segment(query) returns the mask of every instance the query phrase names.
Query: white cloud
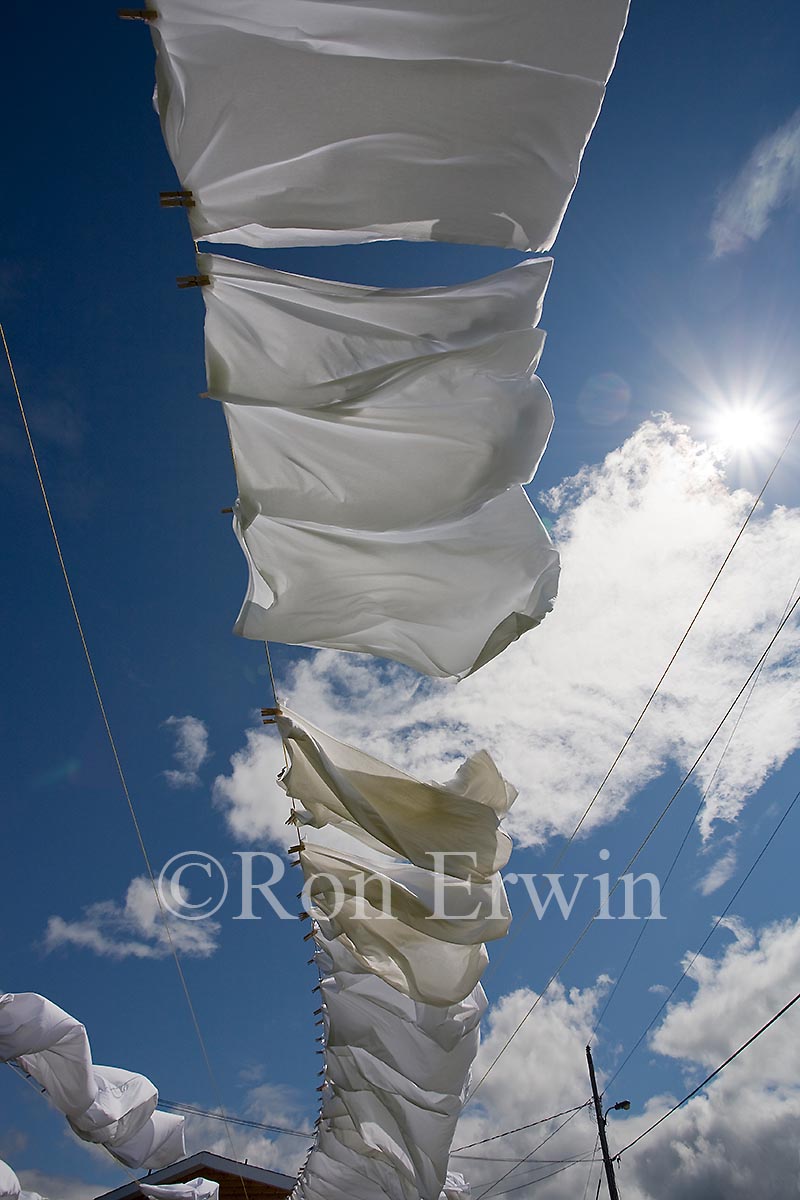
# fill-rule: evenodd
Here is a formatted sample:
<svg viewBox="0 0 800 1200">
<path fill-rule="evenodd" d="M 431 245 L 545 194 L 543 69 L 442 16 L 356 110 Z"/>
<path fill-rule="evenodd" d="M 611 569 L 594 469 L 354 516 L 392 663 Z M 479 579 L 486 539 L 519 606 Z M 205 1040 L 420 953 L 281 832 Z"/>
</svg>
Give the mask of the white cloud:
<svg viewBox="0 0 800 1200">
<path fill-rule="evenodd" d="M 721 856 L 717 858 L 699 884 L 699 889 L 702 895 L 706 896 L 711 894 L 722 886 L 731 878 L 735 871 L 738 861 L 738 857 L 735 849 L 728 849 Z"/>
<path fill-rule="evenodd" d="M 109 900 L 97 902 L 85 908 L 81 920 L 68 921 L 59 916 L 50 917 L 46 929 L 44 945 L 47 952 L 69 945 L 88 949 L 99 955 L 120 960 L 125 958 L 160 959 L 172 954 L 158 903 L 149 879 L 138 876 L 131 881 L 122 904 Z M 181 955 L 208 958 L 217 948 L 220 924 L 212 919 L 192 921 L 169 916 L 169 927 L 173 944 Z M 168 893 L 162 888 L 161 894 L 167 913 L 171 904 L 173 910 L 190 897 L 186 888 L 176 888 L 173 882 Z"/>
<path fill-rule="evenodd" d="M 758 241 L 766 231 L 776 211 L 800 195 L 800 108 L 782 126 L 760 140 L 732 183 L 725 189 L 718 202 L 709 231 L 715 257 L 743 249 L 747 243 Z"/>
<path fill-rule="evenodd" d="M 200 784 L 199 769 L 210 757 L 208 749 L 208 729 L 204 722 L 198 718 L 190 715 L 179 717 L 172 715 L 162 724 L 174 730 L 176 742 L 174 756 L 179 765 L 179 769 L 168 769 L 163 772 L 169 784 L 174 788 L 195 787 Z"/>
<path fill-rule="evenodd" d="M 17 1174 L 23 1189 L 23 1200 L 25 1191 L 55 1200 L 92 1200 L 104 1190 L 108 1190 L 115 1185 L 111 1183 L 107 1185 L 85 1183 L 77 1179 L 51 1175 L 37 1170 L 20 1170 Z"/>
<path fill-rule="evenodd" d="M 296 1174 L 301 1166 L 312 1139 L 305 1140 L 291 1136 L 270 1134 L 208 1117 L 186 1116 L 186 1136 L 187 1156 L 204 1150 L 290 1175 Z M 309 1123 L 302 1099 L 294 1088 L 263 1083 L 248 1088 L 235 1114 L 261 1123 L 296 1129 L 309 1128 Z"/>
<path fill-rule="evenodd" d="M 324 651 L 298 662 L 281 690 L 286 702 L 322 728 L 428 778 L 450 776 L 454 759 L 486 746 L 521 792 L 508 826 L 520 844 L 535 844 L 571 830 L 600 782 L 688 624 L 753 500 L 747 492 L 729 490 L 719 458 L 667 418 L 648 421 L 600 465 L 584 469 L 548 495 L 557 515 L 554 533 L 564 560 L 561 593 L 554 612 L 543 624 L 474 676 L 457 685 L 423 679 L 402 668 L 369 658 Z M 645 720 L 590 815 L 586 829 L 611 820 L 645 784 L 661 775 L 670 764 L 688 768 L 757 660 L 782 615 L 800 558 L 800 509 L 764 508 L 752 521 Z M 707 800 L 700 828 L 709 840 L 718 821 L 734 822 L 744 802 L 800 743 L 800 680 L 797 667 L 798 632 L 787 627 L 764 669 Z M 215 794 L 236 834 L 285 841 L 286 799 L 272 781 L 282 762 L 277 739 L 260 731 L 251 731 L 229 774 L 216 779 Z M 698 788 L 710 784 L 730 721 L 695 775 Z"/>
<path fill-rule="evenodd" d="M 623 1156 L 619 1182 L 628 1200 L 782 1200 L 799 1192 L 800 1164 L 796 1134 L 800 1103 L 800 1012 L 791 1011 L 699 1094 Z M 701 958 L 692 973 L 696 991 L 690 1000 L 672 1004 L 650 1042 L 650 1051 L 675 1060 L 684 1068 L 687 1093 L 796 993 L 800 970 L 800 919 L 773 924 L 755 933 L 736 919 L 726 922 L 735 939 L 715 959 Z M 567 989 L 557 983 L 543 998 L 485 1082 L 460 1122 L 455 1145 L 464 1145 L 584 1102 L 589 1094 L 585 1052 L 605 990 L 605 980 L 588 987 Z M 471 1148 L 451 1161 L 471 1179 L 475 1196 L 532 1150 L 561 1122 L 557 1120 Z M 495 1192 L 525 1186 L 558 1167 L 558 1161 L 592 1153 L 596 1129 L 591 1111 L 579 1114 L 532 1156 L 536 1163 L 518 1167 Z M 500 999 L 489 1012 L 486 1037 L 475 1067 L 478 1080 L 536 999 L 535 993 L 523 988 Z M 680 1096 L 652 1095 L 641 1112 L 614 1115 L 608 1123 L 612 1154 L 622 1149 L 669 1109 Z M 551 1200 L 573 1200 L 582 1194 L 590 1166 L 578 1165 L 536 1186 L 536 1196 Z M 601 1045 L 595 1053 L 601 1090 L 613 1064 L 613 1048 Z M 626 1097 L 626 1081 L 622 1076 L 605 1097 L 606 1105 Z M 593 1194 L 600 1166 L 594 1164 L 589 1195 Z"/>
</svg>

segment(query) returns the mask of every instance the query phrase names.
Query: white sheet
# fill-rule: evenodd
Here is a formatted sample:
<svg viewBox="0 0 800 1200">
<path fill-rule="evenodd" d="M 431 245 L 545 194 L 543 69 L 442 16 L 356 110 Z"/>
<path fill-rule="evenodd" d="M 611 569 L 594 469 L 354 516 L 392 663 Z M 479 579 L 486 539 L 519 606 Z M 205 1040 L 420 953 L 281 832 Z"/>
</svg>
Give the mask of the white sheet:
<svg viewBox="0 0 800 1200">
<path fill-rule="evenodd" d="M 197 206 L 188 210 L 194 237 L 256 245 L 315 244 L 403 237 L 544 249 L 552 244 L 576 180 L 583 150 L 598 114 L 627 15 L 628 0 L 496 0 L 489 11 L 481 0 L 456 0 L 444 8 L 413 0 L 319 0 L 265 4 L 247 0 L 162 0 L 151 28 L 157 50 L 157 100 L 164 136 L 183 188 L 192 189 Z"/>
</svg>

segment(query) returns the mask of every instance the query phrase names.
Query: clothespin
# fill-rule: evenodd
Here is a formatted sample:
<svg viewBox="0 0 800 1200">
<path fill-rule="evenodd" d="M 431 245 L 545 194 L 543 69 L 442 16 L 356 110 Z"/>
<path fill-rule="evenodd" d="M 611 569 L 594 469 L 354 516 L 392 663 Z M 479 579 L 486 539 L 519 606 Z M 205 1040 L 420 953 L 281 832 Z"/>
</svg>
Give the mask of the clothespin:
<svg viewBox="0 0 800 1200">
<path fill-rule="evenodd" d="M 322 1006 L 315 1010 L 313 1014 L 314 1016 L 318 1016 L 324 1012 L 324 1006 Z M 323 1022 L 317 1022 L 318 1024 Z"/>
<path fill-rule="evenodd" d="M 304 936 L 303 941 L 307 941 L 313 938 L 316 934 L 317 930 L 313 928 Z"/>
<path fill-rule="evenodd" d="M 262 716 L 277 715 L 282 715 L 282 708 L 275 706 L 277 707 L 265 707 L 260 710 Z"/>
<path fill-rule="evenodd" d="M 158 12 L 154 9 L 118 9 L 117 14 L 118 18 L 124 20 L 151 22 L 158 18 Z"/>
<path fill-rule="evenodd" d="M 220 510 L 221 514 L 225 515 L 226 514 L 233 514 L 234 510 L 233 507 L 225 507 Z"/>
<path fill-rule="evenodd" d="M 190 275 L 186 276 L 178 276 L 176 281 L 178 288 L 182 290 L 194 287 L 201 287 L 210 285 L 211 281 L 209 275 Z"/>
<path fill-rule="evenodd" d="M 310 919 L 310 915 L 306 910 L 302 910 L 299 915 L 299 920 L 306 920 Z"/>
<path fill-rule="evenodd" d="M 305 848 L 305 844 L 301 840 L 297 845 L 289 847 L 288 853 L 296 853 L 300 854 Z"/>
<path fill-rule="evenodd" d="M 193 193 L 189 190 L 181 190 L 177 191 L 164 191 L 160 192 L 160 206 L 164 208 L 177 207 L 191 208 L 195 206 L 195 202 L 193 198 Z"/>
</svg>

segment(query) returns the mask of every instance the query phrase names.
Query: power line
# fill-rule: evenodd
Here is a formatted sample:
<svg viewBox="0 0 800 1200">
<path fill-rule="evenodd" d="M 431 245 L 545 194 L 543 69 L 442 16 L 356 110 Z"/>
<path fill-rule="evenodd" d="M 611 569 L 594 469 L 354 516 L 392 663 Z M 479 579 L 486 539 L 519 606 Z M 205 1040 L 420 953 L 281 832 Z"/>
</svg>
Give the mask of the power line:
<svg viewBox="0 0 800 1200">
<path fill-rule="evenodd" d="M 638 858 L 711 745 L 768 654 L 781 632 L 800 602 L 799 595 L 780 621 L 775 632 L 718 724 L 672 795 L 609 891 L 606 903 L 614 893 L 625 876 Z M 529 1008 L 471 1092 L 467 1099 L 467 1103 L 472 1100 L 479 1089 L 548 990 L 584 938 L 602 909 L 602 903 L 584 927 Z"/>
<path fill-rule="evenodd" d="M 800 991 L 775 1014 L 755 1033 L 740 1046 L 699 1084 L 657 1120 L 646 1129 L 620 1151 L 618 1157 L 633 1147 L 699 1092 L 727 1066 L 783 1016 L 800 998 Z"/>
<path fill-rule="evenodd" d="M 183 969 L 173 938 L 164 904 L 156 880 L 105 706 L 82 622 L 79 613 L 35 447 L 4 329 L 0 322 L 0 334 L 23 426 L 70 604 L 102 719 L 136 837 L 147 871 L 169 947 L 172 955 L 209 1078 L 221 1102 L 221 1097 Z M 234 1160 L 236 1155 L 230 1132 L 226 1124 L 227 1134 Z M 240 1176 L 243 1192 L 247 1200 L 247 1190 L 244 1177 Z M 224 1117 L 224 1107 L 220 1101 L 220 1110 Z"/>
<path fill-rule="evenodd" d="M 670 991 L 642 1033 L 606 1085 L 606 1090 L 616 1080 L 665 1009 L 680 985 L 687 976 L 696 961 L 720 925 L 792 811 L 800 798 L 800 789 L 795 795 L 728 901 L 721 913 L 715 920 L 709 932 L 682 972 Z"/>
<path fill-rule="evenodd" d="M 229 1122 L 230 1123 L 271 1133 L 302 1138 L 306 1140 L 314 1138 L 315 1134 L 313 1130 L 299 1130 L 256 1121 L 256 1120 L 214 1112 L 180 1102 L 176 1102 L 160 1097 L 158 1103 L 158 1107 L 170 1111 L 203 1118 Z"/>
<path fill-rule="evenodd" d="M 698 818 L 714 785 L 715 781 L 757 685 L 766 662 L 766 657 L 760 665 L 742 705 L 711 777 L 687 826 L 683 837 L 673 857 L 660 889 L 662 896 L 666 888 Z M 593 1040 L 613 1000 L 636 952 L 649 926 L 649 922 L 645 921 L 641 926 L 623 966 L 613 985 L 597 1018 L 591 1036 Z M 800 583 L 800 575 L 793 585 L 782 616 L 788 612 L 792 599 Z"/>
<path fill-rule="evenodd" d="M 486 1138 L 459 1147 L 451 1151 L 451 1154 L 456 1154 L 462 1151 L 529 1129 L 566 1115 L 575 1113 L 588 1106 L 591 1101 L 587 1099 L 583 1104 L 558 1112 L 516 1128 L 498 1133 Z"/>
<path fill-rule="evenodd" d="M 478 1196 L 475 1200 L 482 1200 L 497 1186 L 504 1181 L 521 1166 L 531 1159 L 534 1154 L 562 1129 L 573 1120 L 577 1114 L 588 1106 L 584 1104 L 572 1111 L 561 1124 L 553 1130 L 536 1146 L 498 1179 L 488 1185 Z M 567 1167 L 562 1167 L 557 1171 L 551 1174 L 558 1174 Z M 506 1193 L 498 1193 L 495 1195 L 502 1195 Z M 538 1182 L 537 1180 L 530 1183 Z M 571 1163 L 567 1165 L 575 1165 Z"/>
<path fill-rule="evenodd" d="M 593 796 L 589 802 L 575 827 L 558 852 L 550 868 L 551 873 L 557 869 L 584 823 L 588 815 L 604 788 L 653 702 L 703 609 L 764 495 L 766 490 L 782 461 L 800 426 L 800 419 L 798 419 L 746 517 L 721 563 L 691 620 L 652 691 L 617 753 Z M 511 942 L 519 933 L 530 912 L 526 912 L 517 922 L 504 943 L 503 949 L 490 963 L 487 975 L 495 971 L 507 956 Z"/>
</svg>

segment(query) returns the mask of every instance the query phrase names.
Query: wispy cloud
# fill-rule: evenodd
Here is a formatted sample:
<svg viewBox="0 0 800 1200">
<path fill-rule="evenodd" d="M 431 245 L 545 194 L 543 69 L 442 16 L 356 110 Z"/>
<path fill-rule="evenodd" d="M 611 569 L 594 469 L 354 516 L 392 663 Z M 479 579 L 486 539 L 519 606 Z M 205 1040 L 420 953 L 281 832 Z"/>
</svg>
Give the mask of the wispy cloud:
<svg viewBox="0 0 800 1200">
<path fill-rule="evenodd" d="M 176 744 L 173 756 L 179 765 L 177 769 L 167 769 L 163 773 L 171 787 L 178 788 L 200 786 L 199 768 L 210 758 L 208 747 L 208 729 L 205 723 L 198 718 L 190 715 L 179 717 L 172 715 L 162 724 L 174 730 Z"/>
<path fill-rule="evenodd" d="M 563 559 L 562 593 L 543 628 L 533 631 L 474 676 L 457 685 L 424 680 L 406 670 L 364 657 L 326 651 L 300 661 L 281 690 L 286 702 L 316 724 L 426 778 L 448 778 L 456 759 L 486 746 L 520 792 L 508 826 L 520 844 L 536 844 L 571 831 L 595 791 L 686 628 L 753 500 L 745 491 L 731 491 L 715 454 L 669 420 L 648 421 L 603 462 L 566 481 L 547 498 L 557 514 L 554 531 Z M 800 561 L 800 509 L 776 508 L 754 517 L 653 705 L 589 817 L 587 830 L 613 819 L 643 787 L 674 764 L 684 771 L 694 760 L 762 652 L 783 613 Z M 718 822 L 734 822 L 745 802 L 800 743 L 800 634 L 787 626 L 766 664 L 720 769 L 714 773 L 730 729 L 728 721 L 695 775 L 698 788 L 710 787 L 700 826 L 709 843 Z M 276 738 L 253 730 L 214 789 L 237 836 L 282 838 L 288 802 L 272 781 L 282 762 Z"/>
<path fill-rule="evenodd" d="M 759 141 L 734 180 L 726 187 L 719 200 L 713 216 L 709 232 L 715 258 L 739 251 L 749 243 L 757 242 L 766 231 L 776 211 L 787 204 L 800 199 L 800 108 L 782 126 Z"/>
<path fill-rule="evenodd" d="M 98 955 L 119 960 L 127 958 L 158 959 L 166 957 L 172 952 L 161 912 L 149 878 L 137 877 L 131 881 L 122 904 L 109 900 L 97 902 L 85 908 L 80 919 L 71 921 L 52 915 L 47 924 L 44 943 L 46 951 L 71 946 L 90 950 Z M 183 955 L 205 958 L 213 954 L 217 947 L 220 924 L 213 920 L 192 921 L 170 916 L 169 911 L 188 899 L 189 893 L 171 883 L 169 896 L 162 891 L 162 902 L 167 913 L 173 946 Z"/>
</svg>

